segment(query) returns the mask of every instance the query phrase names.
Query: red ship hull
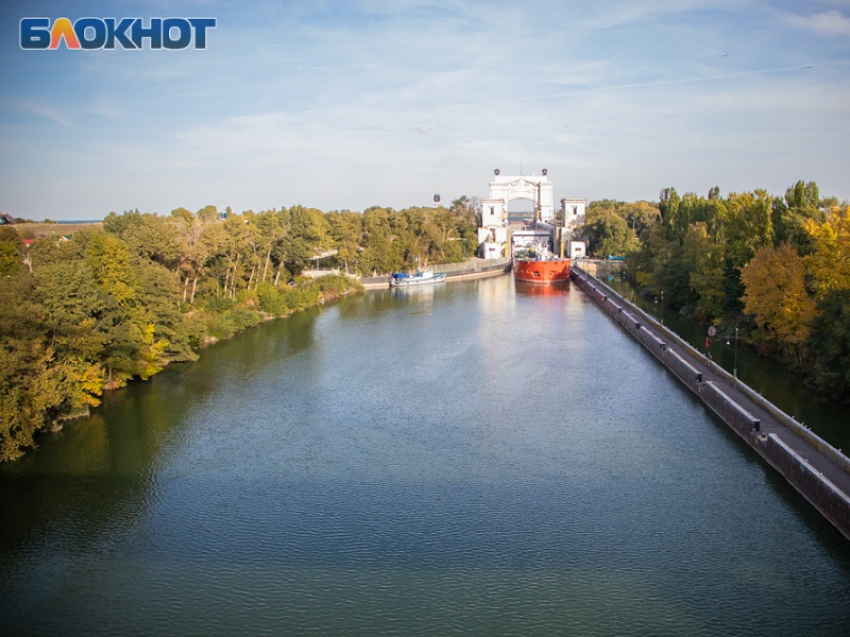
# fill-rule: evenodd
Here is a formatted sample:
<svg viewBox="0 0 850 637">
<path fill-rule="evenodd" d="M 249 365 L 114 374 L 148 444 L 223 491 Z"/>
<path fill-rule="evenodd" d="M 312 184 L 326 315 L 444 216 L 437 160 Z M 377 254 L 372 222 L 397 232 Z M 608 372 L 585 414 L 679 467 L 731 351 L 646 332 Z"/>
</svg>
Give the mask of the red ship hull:
<svg viewBox="0 0 850 637">
<path fill-rule="evenodd" d="M 569 280 L 570 259 L 539 260 L 529 259 L 521 258 L 523 259 L 514 259 L 513 266 L 514 279 L 532 283 L 547 284 L 565 282 Z"/>
</svg>

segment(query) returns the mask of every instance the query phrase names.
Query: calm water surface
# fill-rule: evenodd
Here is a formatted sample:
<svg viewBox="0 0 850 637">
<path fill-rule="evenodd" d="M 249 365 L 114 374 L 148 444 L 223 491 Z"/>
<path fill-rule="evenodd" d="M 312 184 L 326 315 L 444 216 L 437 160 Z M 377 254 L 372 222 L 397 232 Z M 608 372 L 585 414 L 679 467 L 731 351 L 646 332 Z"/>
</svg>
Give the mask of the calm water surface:
<svg viewBox="0 0 850 637">
<path fill-rule="evenodd" d="M 850 406 L 830 399 L 807 386 L 800 377 L 778 360 L 759 355 L 741 339 L 736 343 L 734 327 L 727 327 L 710 340 L 712 360 L 732 374 L 735 368 L 740 379 L 785 412 L 793 416 L 829 443 L 847 453 L 850 449 Z M 668 309 L 664 313 L 664 324 L 704 354 L 707 334 L 707 327 Z M 657 318 L 661 318 L 662 308 L 658 298 L 650 299 L 641 297 L 622 276 L 609 276 L 605 282 L 644 310 Z"/>
<path fill-rule="evenodd" d="M 0 634 L 5 635 L 826 635 L 846 634 L 850 612 L 850 544 L 575 287 L 545 296 L 501 278 L 405 292 L 376 292 L 261 327 L 205 351 L 199 363 L 174 366 L 152 380 L 115 394 L 91 419 L 75 423 L 21 462 L 0 468 Z"/>
</svg>

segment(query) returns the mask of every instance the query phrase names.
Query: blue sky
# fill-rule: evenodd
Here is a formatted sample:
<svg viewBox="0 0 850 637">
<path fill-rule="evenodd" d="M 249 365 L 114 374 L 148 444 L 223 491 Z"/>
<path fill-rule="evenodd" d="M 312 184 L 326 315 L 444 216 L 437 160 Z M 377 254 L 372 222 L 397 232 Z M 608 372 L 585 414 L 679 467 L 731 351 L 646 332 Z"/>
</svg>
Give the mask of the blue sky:
<svg viewBox="0 0 850 637">
<path fill-rule="evenodd" d="M 6 0 L 0 7 L 0 210 L 32 219 L 95 219 L 131 208 L 164 214 L 181 205 L 194 211 L 208 204 L 239 211 L 301 204 L 326 210 L 427 205 L 438 192 L 445 203 L 462 195 L 485 197 L 494 167 L 504 174 L 549 172 L 557 197 L 612 198 L 623 200 L 655 199 L 664 187 L 704 194 L 716 184 L 723 194 L 763 188 L 778 195 L 799 179 L 817 181 L 822 194 L 850 200 L 850 0 L 795 2 L 754 0 L 500 1 L 422 1 L 408 0 L 215 2 L 50 2 Z M 18 46 L 19 20 L 24 17 L 216 17 L 204 51 L 23 51 Z"/>
</svg>

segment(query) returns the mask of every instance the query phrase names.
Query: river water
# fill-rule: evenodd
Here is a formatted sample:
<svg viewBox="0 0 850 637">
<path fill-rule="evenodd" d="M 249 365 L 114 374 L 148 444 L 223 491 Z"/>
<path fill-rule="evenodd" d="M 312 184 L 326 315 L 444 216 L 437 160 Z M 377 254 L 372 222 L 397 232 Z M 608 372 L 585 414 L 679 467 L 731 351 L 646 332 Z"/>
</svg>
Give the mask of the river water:
<svg viewBox="0 0 850 637">
<path fill-rule="evenodd" d="M 664 309 L 658 298 L 644 298 L 621 276 L 607 276 L 604 282 L 657 319 L 663 318 L 665 325 L 702 353 L 706 352 L 705 343 L 708 338 L 712 360 L 730 373 L 737 373 L 738 378 L 788 414 L 793 416 L 837 449 L 850 450 L 850 406 L 830 399 L 807 386 L 799 375 L 778 360 L 760 355 L 744 341 L 743 333 L 739 333 L 737 340 L 734 327 L 721 328 L 712 339 L 708 336 L 706 326 L 684 317 L 677 312 Z"/>
<path fill-rule="evenodd" d="M 173 366 L 154 378 L 112 395 L 90 419 L 73 423 L 20 462 L 0 467 L 0 634 L 5 635 L 830 635 L 845 634 L 850 616 L 850 545 L 661 366 L 574 287 L 545 295 L 501 277 L 410 291 L 376 292 L 270 323 L 205 350 L 199 362 Z"/>
</svg>

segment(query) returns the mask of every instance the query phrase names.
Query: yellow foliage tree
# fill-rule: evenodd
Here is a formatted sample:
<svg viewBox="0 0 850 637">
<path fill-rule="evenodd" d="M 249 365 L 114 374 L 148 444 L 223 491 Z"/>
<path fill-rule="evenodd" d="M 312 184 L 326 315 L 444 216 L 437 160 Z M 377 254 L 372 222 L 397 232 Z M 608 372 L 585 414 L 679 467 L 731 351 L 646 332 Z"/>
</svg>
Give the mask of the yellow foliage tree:
<svg viewBox="0 0 850 637">
<path fill-rule="evenodd" d="M 813 253 L 806 258 L 806 263 L 814 284 L 816 296 L 821 299 L 832 291 L 850 289 L 850 206 L 843 209 L 836 207 L 828 215 L 824 223 L 819 223 L 813 219 L 808 219 L 804 227 L 811 239 L 814 249 Z"/>
<path fill-rule="evenodd" d="M 804 345 L 809 335 L 809 325 L 815 315 L 815 300 L 808 292 L 805 285 L 806 270 L 804 261 L 792 246 L 784 244 L 777 248 L 762 248 L 742 271 L 741 277 L 745 287 L 744 310 L 753 316 L 757 324 L 764 330 L 768 341 L 774 342 L 787 354 L 793 354 L 800 362 Z"/>
<path fill-rule="evenodd" d="M 164 365 L 164 354 L 170 343 L 165 339 L 155 339 L 155 325 L 149 324 L 144 328 L 143 339 L 143 343 L 139 351 L 141 358 L 139 375 L 144 381 L 162 370 Z"/>
</svg>

